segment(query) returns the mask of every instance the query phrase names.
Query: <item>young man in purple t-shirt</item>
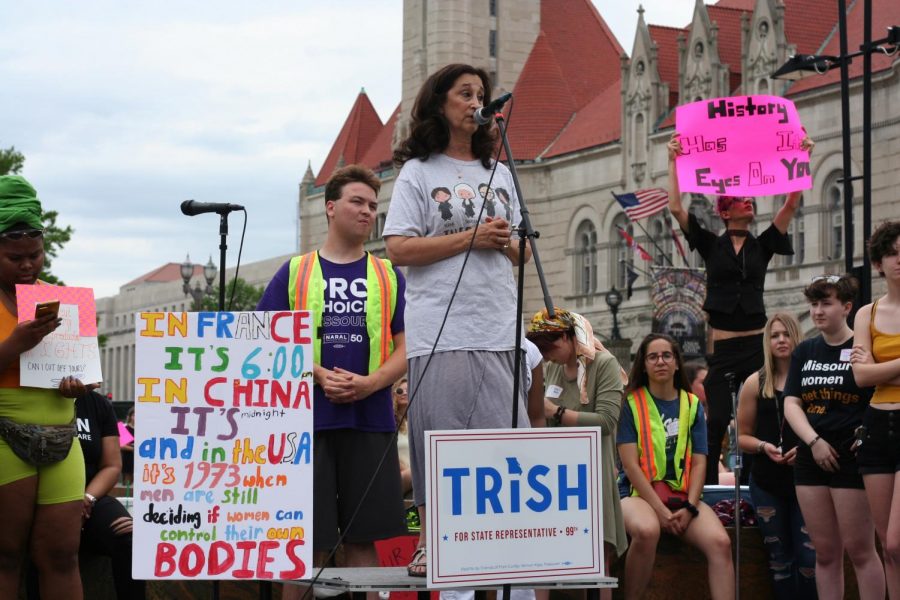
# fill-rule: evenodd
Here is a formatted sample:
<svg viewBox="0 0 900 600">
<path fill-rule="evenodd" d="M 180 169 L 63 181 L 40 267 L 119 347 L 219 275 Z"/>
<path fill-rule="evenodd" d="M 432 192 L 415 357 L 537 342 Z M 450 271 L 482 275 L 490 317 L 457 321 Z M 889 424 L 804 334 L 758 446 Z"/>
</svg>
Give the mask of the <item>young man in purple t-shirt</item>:
<svg viewBox="0 0 900 600">
<path fill-rule="evenodd" d="M 404 325 L 405 278 L 390 262 L 368 254 L 364 248 L 376 219 L 380 182 L 370 169 L 353 164 L 335 172 L 325 186 L 325 202 L 328 230 L 325 242 L 319 250 L 286 262 L 277 272 L 257 306 L 257 311 L 312 309 L 317 326 L 315 339 L 314 392 L 314 500 L 313 543 L 317 567 L 322 564 L 342 533 L 346 566 L 379 566 L 374 541 L 406 533 L 390 385 L 406 372 Z M 299 586 L 285 586 L 285 598 L 299 597 Z M 373 475 L 375 480 L 366 498 L 361 497 Z M 348 521 L 359 505 L 361 509 L 352 524 Z M 378 464 L 387 450 L 387 458 L 379 471 Z"/>
</svg>

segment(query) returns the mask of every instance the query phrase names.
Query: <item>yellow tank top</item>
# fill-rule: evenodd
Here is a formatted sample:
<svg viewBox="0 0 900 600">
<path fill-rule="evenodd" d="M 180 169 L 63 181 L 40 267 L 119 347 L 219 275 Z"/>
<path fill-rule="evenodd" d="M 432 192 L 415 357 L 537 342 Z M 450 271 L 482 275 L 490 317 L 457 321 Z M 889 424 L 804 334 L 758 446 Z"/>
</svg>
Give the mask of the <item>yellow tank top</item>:
<svg viewBox="0 0 900 600">
<path fill-rule="evenodd" d="M 889 334 L 881 332 L 875 327 L 875 319 L 877 307 L 877 300 L 872 307 L 870 323 L 870 333 L 872 341 L 872 353 L 876 362 L 886 362 L 900 357 L 900 334 Z M 878 384 L 870 403 L 877 404 L 895 403 L 900 402 L 900 386 L 884 384 Z"/>
</svg>

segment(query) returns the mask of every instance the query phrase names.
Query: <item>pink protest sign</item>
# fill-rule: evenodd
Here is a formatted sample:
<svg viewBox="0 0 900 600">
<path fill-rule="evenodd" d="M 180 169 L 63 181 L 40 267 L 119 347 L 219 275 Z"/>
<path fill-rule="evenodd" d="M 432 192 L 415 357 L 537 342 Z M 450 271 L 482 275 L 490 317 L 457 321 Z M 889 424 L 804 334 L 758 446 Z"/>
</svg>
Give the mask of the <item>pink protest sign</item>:
<svg viewBox="0 0 900 600">
<path fill-rule="evenodd" d="M 132 443 L 134 439 L 133 435 L 129 431 L 124 423 L 120 422 L 117 422 L 120 441 L 120 446 L 125 446 Z"/>
<path fill-rule="evenodd" d="M 102 377 L 93 289 L 45 285 L 16 285 L 16 294 L 18 319 L 20 323 L 34 319 L 36 303 L 59 300 L 60 306 L 57 315 L 60 321 L 59 325 L 54 331 L 47 335 L 33 348 L 20 354 L 20 382 L 22 386 L 56 389 L 63 377 L 74 376 L 86 383 L 101 382 Z"/>
<path fill-rule="evenodd" d="M 796 108 L 790 100 L 775 96 L 756 95 L 718 98 L 691 103 L 676 107 L 676 130 L 680 137 L 683 153 L 676 162 L 680 191 L 717 195 L 758 196 L 774 195 L 813 188 L 808 153 L 800 149 L 801 141 L 805 137 Z"/>
<path fill-rule="evenodd" d="M 16 291 L 17 306 L 19 322 L 23 322 L 34 318 L 36 303 L 59 300 L 61 305 L 73 305 L 78 306 L 78 335 L 85 337 L 98 337 L 93 288 L 67 287 L 48 285 L 26 285 L 16 284 Z"/>
</svg>

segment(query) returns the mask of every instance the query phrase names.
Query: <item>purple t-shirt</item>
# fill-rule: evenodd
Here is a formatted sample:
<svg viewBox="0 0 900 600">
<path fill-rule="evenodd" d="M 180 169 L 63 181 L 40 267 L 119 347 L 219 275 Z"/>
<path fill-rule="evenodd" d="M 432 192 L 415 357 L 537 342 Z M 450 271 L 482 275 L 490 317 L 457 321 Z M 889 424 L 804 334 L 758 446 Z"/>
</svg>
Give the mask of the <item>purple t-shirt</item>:
<svg viewBox="0 0 900 600">
<path fill-rule="evenodd" d="M 319 256 L 323 277 L 326 283 L 321 333 L 321 366 L 331 370 L 337 366 L 352 372 L 363 374 L 368 373 L 369 353 L 369 338 L 367 333 L 365 309 L 367 294 L 367 256 L 348 264 L 333 263 Z M 393 432 L 395 427 L 390 386 L 381 389 L 365 399 L 351 403 L 337 404 L 327 400 L 320 385 L 314 385 L 314 430 L 351 429 L 374 432 Z M 290 302 L 288 293 L 290 260 L 277 271 L 255 309 L 261 311 L 290 310 Z M 405 278 L 395 267 L 398 285 L 396 307 L 391 323 L 392 334 L 404 332 Z"/>
</svg>

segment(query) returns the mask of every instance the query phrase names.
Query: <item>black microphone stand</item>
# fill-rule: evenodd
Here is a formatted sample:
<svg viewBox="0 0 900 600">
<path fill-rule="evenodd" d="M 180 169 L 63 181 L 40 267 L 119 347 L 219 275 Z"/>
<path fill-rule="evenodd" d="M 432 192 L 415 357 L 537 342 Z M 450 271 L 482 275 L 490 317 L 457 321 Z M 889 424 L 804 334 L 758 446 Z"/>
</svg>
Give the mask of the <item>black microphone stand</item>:
<svg viewBox="0 0 900 600">
<path fill-rule="evenodd" d="M 554 305 L 548 289 L 542 267 L 536 242 L 540 232 L 533 230 L 524 196 L 521 190 L 514 160 L 507 138 L 505 119 L 501 113 L 497 113 L 495 119 L 498 127 L 519 203 L 521 219 L 517 232 L 519 236 L 519 247 L 517 271 L 517 291 L 515 348 L 516 358 L 514 362 L 514 382 L 512 402 L 512 428 L 517 428 L 518 422 L 518 410 L 519 386 L 521 375 L 521 359 L 523 303 L 524 299 L 524 271 L 526 252 L 526 239 L 531 241 L 532 255 L 542 290 L 545 304 L 549 317 L 555 316 Z M 511 584 L 503 584 L 504 600 L 511 600 Z"/>
<path fill-rule="evenodd" d="M 216 211 L 220 217 L 219 233 L 220 237 L 219 291 L 218 311 L 225 311 L 225 280 L 228 225 L 228 215 L 231 209 L 224 209 Z M 219 600 L 220 596 L 219 580 L 214 580 L 212 583 L 211 596 L 212 600 Z M 265 590 L 265 582 L 261 582 L 260 596 L 261 600 L 265 600 L 271 598 L 271 584 Z M 184 212 L 184 205 L 181 210 Z"/>
<path fill-rule="evenodd" d="M 219 228 L 220 240 L 220 260 L 219 283 L 219 294 L 218 311 L 225 311 L 225 272 L 227 243 L 228 227 L 228 212 L 220 212 L 220 224 Z"/>
<path fill-rule="evenodd" d="M 734 476 L 734 503 L 735 551 L 734 559 L 735 581 L 735 600 L 740 600 L 740 587 L 741 525 L 741 512 L 740 508 L 741 500 L 740 484 L 742 468 L 742 455 L 738 443 L 739 434 L 737 404 L 737 391 L 735 383 L 735 373 L 728 372 L 723 375 L 728 383 L 731 395 L 732 411 L 734 422 L 732 449 L 734 460 L 733 472 Z"/>
<path fill-rule="evenodd" d="M 554 305 L 547 286 L 541 263 L 536 241 L 540 234 L 533 229 L 530 219 L 530 214 L 521 189 L 513 156 L 508 142 L 505 119 L 501 113 L 497 113 L 495 119 L 498 127 L 519 203 L 521 219 L 517 232 L 519 236 L 519 252 L 518 269 L 515 348 L 517 353 L 521 347 L 522 339 L 522 326 L 524 291 L 524 272 L 526 249 L 526 239 L 531 241 L 532 255 L 543 294 L 544 303 L 550 317 L 555 316 Z M 514 380 L 512 422 L 512 428 L 517 428 L 518 418 L 518 401 L 521 361 L 516 360 L 514 366 Z"/>
</svg>

